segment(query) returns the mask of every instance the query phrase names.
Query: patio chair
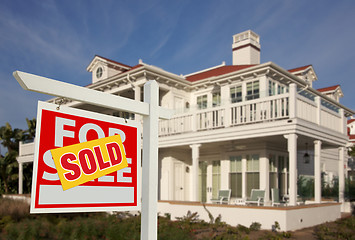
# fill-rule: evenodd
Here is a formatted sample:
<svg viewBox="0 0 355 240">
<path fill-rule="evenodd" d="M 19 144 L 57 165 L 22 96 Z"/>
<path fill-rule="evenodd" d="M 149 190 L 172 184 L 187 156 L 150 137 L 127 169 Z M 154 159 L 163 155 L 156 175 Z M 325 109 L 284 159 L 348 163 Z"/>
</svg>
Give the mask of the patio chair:
<svg viewBox="0 0 355 240">
<path fill-rule="evenodd" d="M 282 204 L 286 205 L 286 201 L 282 201 L 280 200 L 279 189 L 277 188 L 272 188 L 271 190 L 272 206 L 278 206 Z"/>
<path fill-rule="evenodd" d="M 259 205 L 264 203 L 263 202 L 265 195 L 265 190 L 256 189 L 252 189 L 250 198 L 247 198 L 245 202 L 247 204 L 258 204 L 256 205 L 261 206 Z"/>
<path fill-rule="evenodd" d="M 217 203 L 221 204 L 225 203 L 228 204 L 230 200 L 231 192 L 231 190 L 229 189 L 227 190 L 219 190 L 218 193 L 218 197 L 215 199 L 211 199 L 212 204 L 213 203 Z"/>
</svg>

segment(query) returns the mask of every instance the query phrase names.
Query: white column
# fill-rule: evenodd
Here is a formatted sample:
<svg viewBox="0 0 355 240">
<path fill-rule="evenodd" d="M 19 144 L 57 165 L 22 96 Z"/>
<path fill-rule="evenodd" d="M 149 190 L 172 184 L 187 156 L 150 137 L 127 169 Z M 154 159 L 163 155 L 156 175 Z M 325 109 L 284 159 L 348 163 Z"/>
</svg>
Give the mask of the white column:
<svg viewBox="0 0 355 240">
<path fill-rule="evenodd" d="M 285 135 L 285 139 L 286 137 L 288 141 L 289 162 L 289 205 L 291 206 L 295 206 L 297 202 L 297 137 L 299 137 L 295 134 L 293 133 L 291 134 Z"/>
<path fill-rule="evenodd" d="M 247 183 L 246 181 L 247 177 L 246 179 L 247 163 L 246 157 L 244 154 L 242 157 L 242 198 L 246 198 L 247 194 L 246 195 Z"/>
<path fill-rule="evenodd" d="M 201 145 L 202 144 L 192 144 L 194 145 L 190 145 L 190 147 L 192 150 L 192 160 L 191 183 L 190 187 L 191 191 L 191 201 L 198 201 L 198 196 L 199 196 L 198 192 L 199 180 L 198 182 L 199 166 L 199 149 Z"/>
<path fill-rule="evenodd" d="M 270 192 L 269 173 L 269 159 L 266 154 L 266 151 L 265 151 L 260 155 L 259 168 L 260 179 L 259 181 L 260 189 L 264 189 L 265 191 L 265 197 L 264 202 L 267 203 L 270 201 Z"/>
<path fill-rule="evenodd" d="M 315 96 L 315 103 L 317 104 L 316 115 L 316 123 L 319 125 L 321 125 L 321 99 L 318 95 L 316 98 Z"/>
<path fill-rule="evenodd" d="M 316 140 L 315 142 L 314 140 L 314 185 L 315 183 L 314 189 L 315 199 L 315 203 L 321 203 L 321 146 L 322 142 L 320 140 Z"/>
<path fill-rule="evenodd" d="M 297 85 L 293 83 L 289 85 L 289 116 L 291 119 L 296 117 L 297 115 Z"/>
<path fill-rule="evenodd" d="M 144 86 L 144 102 L 149 103 L 149 115 L 143 117 L 143 141 L 142 186 L 142 200 L 141 229 L 141 239 L 148 240 L 157 239 L 157 212 L 158 190 L 158 120 L 159 88 L 156 81 L 148 81 Z"/>
<path fill-rule="evenodd" d="M 206 180 L 207 184 L 206 184 L 207 186 L 206 193 L 207 191 L 206 196 L 206 201 L 210 203 L 212 198 L 212 193 L 213 179 L 213 175 L 212 170 L 213 172 L 213 167 L 212 162 L 208 162 L 207 169 L 207 178 Z"/>
<path fill-rule="evenodd" d="M 259 77 L 260 91 L 260 98 L 263 98 L 268 96 L 268 79 L 266 75 Z"/>
<path fill-rule="evenodd" d="M 344 109 L 340 109 L 339 111 L 340 117 L 341 115 L 341 120 L 340 129 L 341 133 L 346 134 L 347 134 L 347 118 L 345 116 Z"/>
<path fill-rule="evenodd" d="M 246 101 L 247 91 L 247 86 L 245 81 L 243 81 L 242 84 L 242 101 Z"/>
<path fill-rule="evenodd" d="M 340 147 L 339 150 L 339 174 L 338 172 L 339 178 L 339 202 L 344 202 L 344 193 L 345 187 L 344 170 L 344 165 L 345 151 L 345 147 Z"/>
<path fill-rule="evenodd" d="M 231 116 L 230 99 L 230 86 L 228 85 L 226 85 L 221 87 L 221 104 L 225 109 L 224 113 L 224 117 L 223 122 L 224 120 L 224 125 L 225 127 L 229 127 L 231 124 Z"/>
<path fill-rule="evenodd" d="M 19 194 L 23 194 L 23 163 L 19 162 L 18 161 L 19 167 L 19 173 L 18 192 Z"/>
</svg>

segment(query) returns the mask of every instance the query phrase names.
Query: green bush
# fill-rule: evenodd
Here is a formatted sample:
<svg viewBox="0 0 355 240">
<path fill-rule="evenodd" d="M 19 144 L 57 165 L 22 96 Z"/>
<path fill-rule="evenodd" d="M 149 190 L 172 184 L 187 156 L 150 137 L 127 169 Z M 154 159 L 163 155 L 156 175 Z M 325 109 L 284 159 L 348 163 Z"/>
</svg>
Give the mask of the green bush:
<svg viewBox="0 0 355 240">
<path fill-rule="evenodd" d="M 314 179 L 312 178 L 310 178 L 300 175 L 297 182 L 297 187 L 298 195 L 304 200 L 310 199 L 314 197 Z"/>
<path fill-rule="evenodd" d="M 250 228 L 249 226 L 250 231 L 259 231 L 261 228 L 261 224 L 257 222 L 253 222 L 250 226 Z"/>
</svg>

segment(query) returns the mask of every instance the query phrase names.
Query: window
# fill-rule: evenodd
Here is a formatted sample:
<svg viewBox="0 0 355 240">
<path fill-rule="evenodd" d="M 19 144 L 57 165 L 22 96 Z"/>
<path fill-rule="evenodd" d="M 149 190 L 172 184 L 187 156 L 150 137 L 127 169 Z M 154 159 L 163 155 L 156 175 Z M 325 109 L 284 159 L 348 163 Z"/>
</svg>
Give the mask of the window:
<svg viewBox="0 0 355 240">
<path fill-rule="evenodd" d="M 278 177 L 277 168 L 278 170 L 277 165 L 276 156 L 274 155 L 270 155 L 269 158 L 269 181 L 270 189 L 273 188 L 279 188 L 278 186 L 278 182 L 277 175 Z"/>
<path fill-rule="evenodd" d="M 199 164 L 199 200 L 202 202 L 206 202 L 207 200 L 207 195 L 206 197 L 207 191 L 207 162 L 203 161 L 200 161 Z"/>
<path fill-rule="evenodd" d="M 102 67 L 98 67 L 100 68 L 97 68 L 96 72 L 96 76 L 98 79 L 102 77 L 103 71 Z"/>
<path fill-rule="evenodd" d="M 269 96 L 274 96 L 275 95 L 275 91 L 276 83 L 270 80 L 269 81 Z"/>
<path fill-rule="evenodd" d="M 221 93 L 219 92 L 214 92 L 212 95 L 212 105 L 213 107 L 217 107 L 221 105 Z"/>
<path fill-rule="evenodd" d="M 207 95 L 201 95 L 203 96 L 198 96 L 197 99 L 197 108 L 200 109 L 206 109 L 207 107 Z"/>
<path fill-rule="evenodd" d="M 259 80 L 251 82 L 249 82 L 247 84 L 247 93 L 246 100 L 251 100 L 259 98 Z"/>
<path fill-rule="evenodd" d="M 220 184 L 221 170 L 220 161 L 213 161 L 212 164 L 212 198 L 217 198 L 218 196 L 218 192 L 220 189 Z"/>
<path fill-rule="evenodd" d="M 252 189 L 259 189 L 259 155 L 255 154 L 253 155 L 248 155 L 246 156 L 247 160 L 247 171 L 246 175 L 247 179 L 247 195 L 249 198 Z"/>
<path fill-rule="evenodd" d="M 242 100 L 242 87 L 241 85 L 239 86 L 235 86 L 230 88 L 230 93 L 231 103 L 235 103 L 243 101 Z"/>
<path fill-rule="evenodd" d="M 288 180 L 289 178 L 289 168 L 288 164 L 289 164 L 288 158 L 286 158 L 283 156 L 278 156 L 278 178 L 279 180 L 278 187 L 280 190 L 280 192 L 281 196 L 287 194 L 287 189 L 289 188 L 289 184 Z"/>
<path fill-rule="evenodd" d="M 231 193 L 231 197 L 236 197 L 241 198 L 242 196 L 242 156 L 233 156 L 231 157 L 230 158 L 230 183 Z"/>
<path fill-rule="evenodd" d="M 121 118 L 134 120 L 135 119 L 135 115 L 132 113 L 121 111 L 115 111 L 117 112 L 113 112 L 112 115 L 116 117 L 120 117 Z"/>
</svg>

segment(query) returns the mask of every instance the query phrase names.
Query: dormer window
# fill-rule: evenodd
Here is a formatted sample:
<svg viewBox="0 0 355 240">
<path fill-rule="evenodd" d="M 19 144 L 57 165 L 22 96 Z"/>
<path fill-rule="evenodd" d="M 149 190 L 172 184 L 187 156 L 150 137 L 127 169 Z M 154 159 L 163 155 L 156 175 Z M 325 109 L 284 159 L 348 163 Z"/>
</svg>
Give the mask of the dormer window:
<svg viewBox="0 0 355 240">
<path fill-rule="evenodd" d="M 102 67 L 99 67 L 98 69 L 97 67 L 96 74 L 97 79 L 101 78 L 103 74 L 103 70 Z"/>
</svg>

